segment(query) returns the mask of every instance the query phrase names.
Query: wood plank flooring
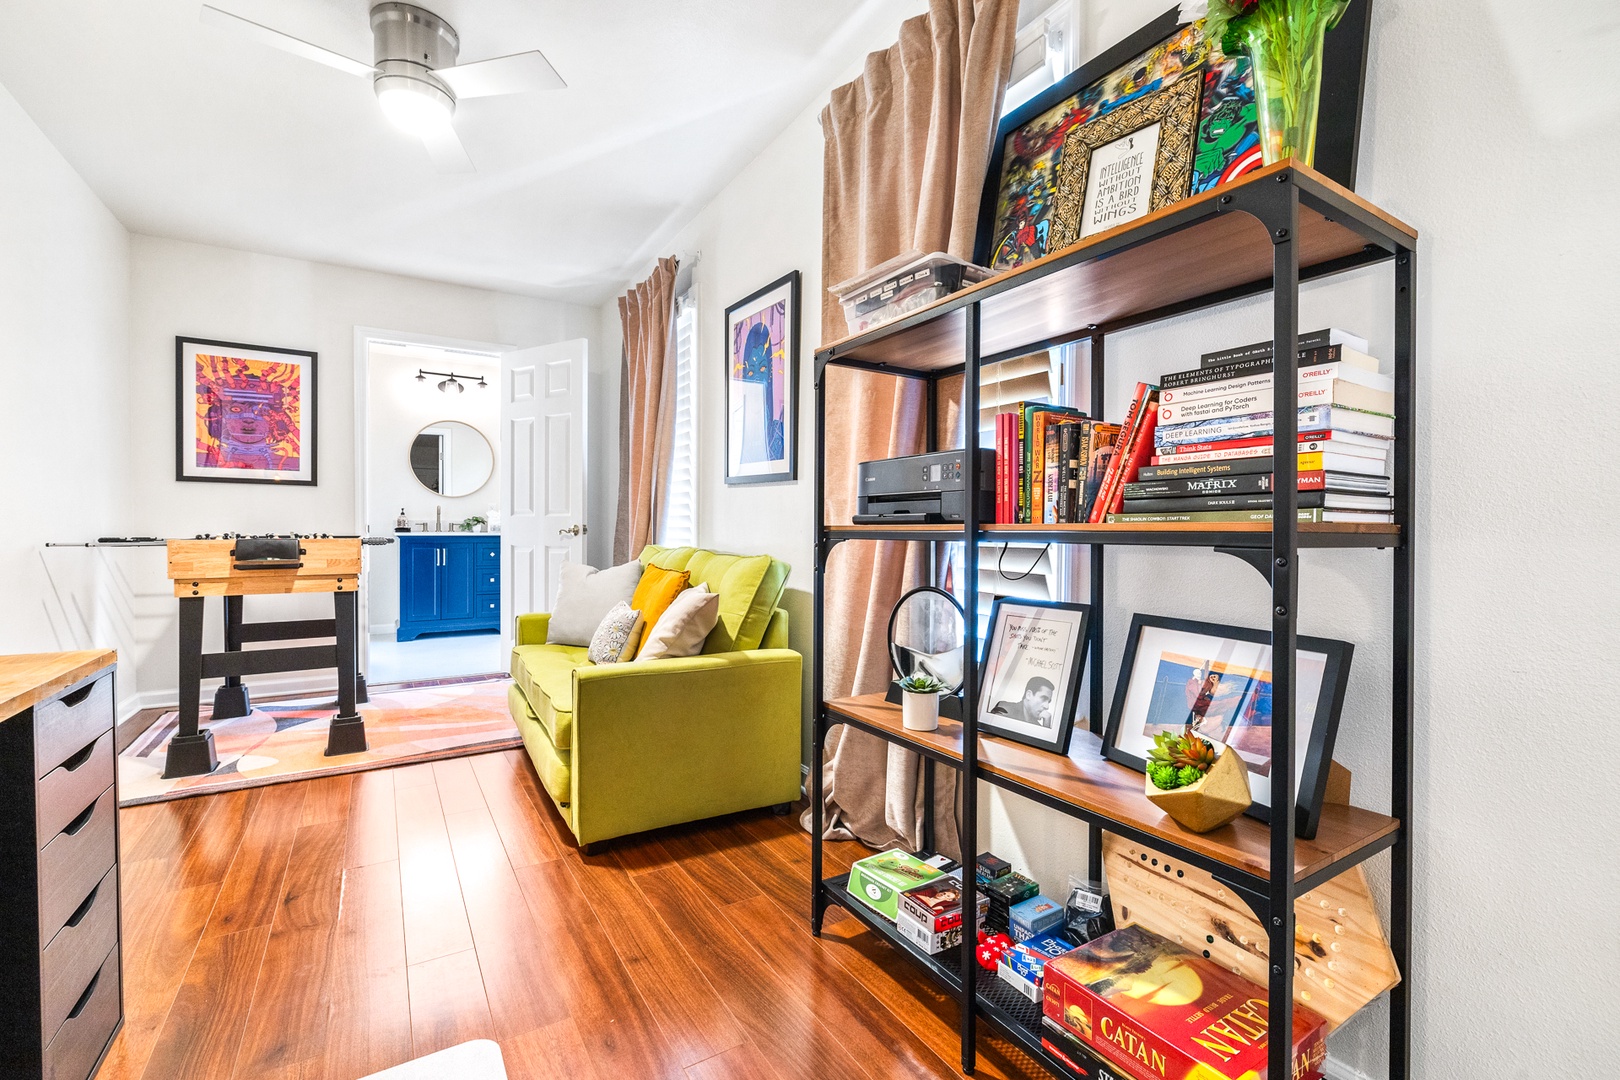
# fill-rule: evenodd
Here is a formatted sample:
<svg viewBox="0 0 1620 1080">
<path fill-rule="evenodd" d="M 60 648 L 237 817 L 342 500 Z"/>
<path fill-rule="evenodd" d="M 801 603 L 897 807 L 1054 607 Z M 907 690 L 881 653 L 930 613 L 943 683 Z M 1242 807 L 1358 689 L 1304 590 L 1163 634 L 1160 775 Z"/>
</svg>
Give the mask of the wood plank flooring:
<svg viewBox="0 0 1620 1080">
<path fill-rule="evenodd" d="M 521 752 L 512 751 L 130 808 L 122 812 L 126 1022 L 99 1077 L 110 1080 L 352 1080 L 469 1039 L 498 1040 L 512 1080 L 827 1080 L 831 1078 L 960 1077 L 955 1004 L 853 918 L 833 908 L 819 941 L 807 931 L 810 842 L 794 818 L 754 812 L 622 839 L 583 857 Z M 982 1033 L 977 1077 L 1012 1080 L 1047 1076 L 1015 1047 Z M 829 874 L 866 853 L 858 844 L 829 844 Z"/>
</svg>

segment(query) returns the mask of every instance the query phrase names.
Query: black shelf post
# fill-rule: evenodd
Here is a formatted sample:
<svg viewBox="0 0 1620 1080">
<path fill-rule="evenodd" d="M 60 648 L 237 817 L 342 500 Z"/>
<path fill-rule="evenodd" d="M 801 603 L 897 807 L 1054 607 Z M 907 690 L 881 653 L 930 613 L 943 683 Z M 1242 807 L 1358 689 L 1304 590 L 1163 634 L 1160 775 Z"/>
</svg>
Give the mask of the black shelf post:
<svg viewBox="0 0 1620 1080">
<path fill-rule="evenodd" d="M 827 366 L 818 358 L 814 364 L 815 430 L 814 479 L 815 548 L 813 577 L 812 632 L 812 741 L 810 771 L 810 798 L 812 809 L 811 880 L 811 929 L 814 936 L 820 936 L 827 902 L 821 884 L 823 878 L 824 790 L 824 769 L 826 722 L 824 703 L 824 642 L 825 568 L 830 553 L 825 516 L 825 415 Z"/>
<path fill-rule="evenodd" d="M 1104 655 L 1105 577 L 1105 546 L 1094 544 L 1090 546 L 1089 586 L 1091 639 L 1088 649 L 1090 690 L 1089 701 L 1089 729 L 1100 737 L 1104 731 Z M 1087 413 L 1099 422 L 1104 418 L 1105 384 L 1105 356 L 1104 335 L 1100 328 L 1092 327 L 1088 359 L 1091 385 Z M 1103 875 L 1102 849 L 1103 829 L 1094 823 L 1088 826 L 1088 879 L 1100 883 Z M 1080 486 L 1084 491 L 1085 477 L 1080 477 Z"/>
<path fill-rule="evenodd" d="M 1415 394 L 1417 262 L 1415 249 L 1399 248 L 1395 260 L 1395 379 L 1394 516 L 1403 542 L 1394 550 L 1393 583 L 1393 651 L 1391 736 L 1391 815 L 1400 821 L 1400 829 L 1392 851 L 1390 945 L 1401 980 L 1390 992 L 1389 1080 L 1406 1080 L 1410 1075 L 1411 896 L 1413 859 L 1411 818 L 1413 805 L 1412 756 L 1415 656 L 1415 525 L 1412 510 L 1415 498 Z"/>
<path fill-rule="evenodd" d="M 966 308 L 965 367 L 963 382 L 963 424 L 970 498 L 965 499 L 963 596 L 964 600 L 963 729 L 961 793 L 962 928 L 961 1060 L 963 1072 L 972 1073 L 976 1063 L 976 1004 L 977 950 L 976 885 L 978 748 L 977 744 L 978 672 L 977 622 L 979 507 L 976 495 L 980 485 L 979 438 L 980 378 L 980 305 L 973 303 Z"/>
</svg>

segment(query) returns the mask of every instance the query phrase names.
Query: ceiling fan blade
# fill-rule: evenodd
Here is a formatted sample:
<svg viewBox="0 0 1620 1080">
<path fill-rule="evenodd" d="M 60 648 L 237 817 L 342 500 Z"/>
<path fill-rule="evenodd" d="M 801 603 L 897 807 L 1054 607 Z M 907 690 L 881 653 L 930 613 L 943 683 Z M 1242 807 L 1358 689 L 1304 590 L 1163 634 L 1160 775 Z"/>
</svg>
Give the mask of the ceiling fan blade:
<svg viewBox="0 0 1620 1080">
<path fill-rule="evenodd" d="M 566 88 L 566 84 L 546 58 L 538 50 L 519 53 L 451 67 L 434 69 L 433 74 L 449 86 L 459 99 L 482 97 Z"/>
<path fill-rule="evenodd" d="M 202 21 L 247 32 L 262 43 L 356 76 L 369 77 L 376 71 L 373 66 L 291 36 L 204 3 L 201 10 Z"/>
<path fill-rule="evenodd" d="M 421 137 L 424 145 L 439 171 L 446 173 L 473 173 L 476 169 L 452 125 L 446 124 Z"/>
</svg>

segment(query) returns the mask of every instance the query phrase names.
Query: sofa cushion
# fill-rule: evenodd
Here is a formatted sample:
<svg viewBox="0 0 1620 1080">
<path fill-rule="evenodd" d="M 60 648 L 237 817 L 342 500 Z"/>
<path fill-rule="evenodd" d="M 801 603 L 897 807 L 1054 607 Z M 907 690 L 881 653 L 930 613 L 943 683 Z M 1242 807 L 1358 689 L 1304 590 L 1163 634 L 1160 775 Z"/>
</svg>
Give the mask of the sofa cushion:
<svg viewBox="0 0 1620 1080">
<path fill-rule="evenodd" d="M 659 621 L 672 603 L 689 585 L 689 573 L 684 570 L 677 571 L 656 566 L 647 566 L 632 598 L 631 607 L 640 611 L 645 623 L 645 629 L 650 631 Z M 639 655 L 641 645 L 639 641 L 633 655 Z"/>
<path fill-rule="evenodd" d="M 600 571 L 588 566 L 566 562 L 561 568 L 558 592 L 547 628 L 547 644 L 588 646 L 595 631 L 616 603 L 630 601 L 644 571 L 639 562 L 630 562 Z"/>
<path fill-rule="evenodd" d="M 573 828 L 573 815 L 569 805 L 571 798 L 571 751 L 558 750 L 552 743 L 544 727 L 518 687 L 515 683 L 508 690 L 509 708 L 542 784 Z"/>
<path fill-rule="evenodd" d="M 546 644 L 518 646 L 513 649 L 511 672 L 515 686 L 521 690 L 539 722 L 546 730 L 552 743 L 560 750 L 571 749 L 573 720 L 574 669 L 590 665 L 586 648 Z"/>
<path fill-rule="evenodd" d="M 758 648 L 773 612 L 779 602 L 789 568 L 786 564 L 769 556 L 739 556 L 692 548 L 665 548 L 649 545 L 641 552 L 640 559 L 646 565 L 688 571 L 691 585 L 706 584 L 710 591 L 720 596 L 720 620 L 706 641 L 703 652 L 707 654 Z"/>
<path fill-rule="evenodd" d="M 701 583 L 677 596 L 654 626 L 647 630 L 637 655 L 637 660 L 644 660 L 691 657 L 699 654 L 708 636 L 718 621 L 719 597 L 708 590 L 707 585 Z"/>
</svg>

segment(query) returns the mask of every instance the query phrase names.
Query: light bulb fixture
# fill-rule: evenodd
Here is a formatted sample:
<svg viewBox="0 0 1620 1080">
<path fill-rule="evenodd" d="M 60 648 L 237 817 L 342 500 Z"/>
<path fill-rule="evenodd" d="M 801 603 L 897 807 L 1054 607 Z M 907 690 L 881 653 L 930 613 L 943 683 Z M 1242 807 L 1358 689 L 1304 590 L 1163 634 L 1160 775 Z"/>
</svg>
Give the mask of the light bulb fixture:
<svg viewBox="0 0 1620 1080">
<path fill-rule="evenodd" d="M 475 377 L 465 374 L 457 374 L 453 372 L 442 372 L 420 369 L 415 381 L 426 382 L 428 376 L 442 376 L 441 381 L 437 383 L 437 388 L 443 393 L 464 393 L 466 389 L 466 383 L 472 381 Z M 484 376 L 477 376 L 477 385 L 482 389 L 489 388 Z"/>
<path fill-rule="evenodd" d="M 375 90 L 379 104 L 385 116 L 397 128 L 418 138 L 426 138 L 450 126 L 452 121 L 455 105 L 454 99 L 444 90 L 422 79 L 388 75 L 376 78 Z"/>
</svg>

